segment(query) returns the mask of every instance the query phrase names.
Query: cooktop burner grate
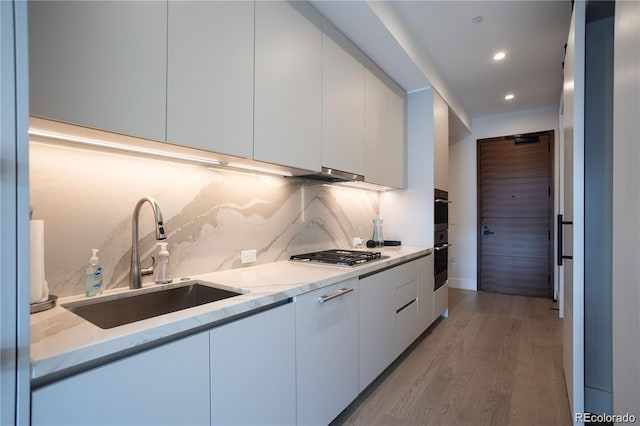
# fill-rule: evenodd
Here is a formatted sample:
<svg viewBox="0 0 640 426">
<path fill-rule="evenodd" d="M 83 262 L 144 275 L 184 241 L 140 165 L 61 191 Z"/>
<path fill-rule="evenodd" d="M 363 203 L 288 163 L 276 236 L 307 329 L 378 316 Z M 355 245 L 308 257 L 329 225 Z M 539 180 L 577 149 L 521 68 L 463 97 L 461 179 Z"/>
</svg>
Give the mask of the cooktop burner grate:
<svg viewBox="0 0 640 426">
<path fill-rule="evenodd" d="M 290 260 L 295 261 L 326 264 L 349 267 L 357 266 L 365 263 L 385 258 L 388 256 L 382 256 L 381 252 L 333 249 L 334 250 L 329 250 L 295 255 L 291 256 Z"/>
</svg>

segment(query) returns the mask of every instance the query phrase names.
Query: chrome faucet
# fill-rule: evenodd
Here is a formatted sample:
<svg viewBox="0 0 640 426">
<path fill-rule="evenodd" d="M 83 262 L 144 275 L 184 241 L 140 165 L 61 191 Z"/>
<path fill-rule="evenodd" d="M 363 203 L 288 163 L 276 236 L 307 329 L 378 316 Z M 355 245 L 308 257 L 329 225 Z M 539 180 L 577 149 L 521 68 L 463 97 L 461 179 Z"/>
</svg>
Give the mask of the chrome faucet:
<svg viewBox="0 0 640 426">
<path fill-rule="evenodd" d="M 130 289 L 137 289 L 141 288 L 141 275 L 148 275 L 153 273 L 153 265 L 149 268 L 141 269 L 140 259 L 138 251 L 138 226 L 140 209 L 145 202 L 149 203 L 153 210 L 155 218 L 156 234 L 156 240 L 162 240 L 166 239 L 161 210 L 156 200 L 152 197 L 146 196 L 138 201 L 133 212 L 132 225 L 132 253 L 129 280 L 129 285 Z"/>
</svg>

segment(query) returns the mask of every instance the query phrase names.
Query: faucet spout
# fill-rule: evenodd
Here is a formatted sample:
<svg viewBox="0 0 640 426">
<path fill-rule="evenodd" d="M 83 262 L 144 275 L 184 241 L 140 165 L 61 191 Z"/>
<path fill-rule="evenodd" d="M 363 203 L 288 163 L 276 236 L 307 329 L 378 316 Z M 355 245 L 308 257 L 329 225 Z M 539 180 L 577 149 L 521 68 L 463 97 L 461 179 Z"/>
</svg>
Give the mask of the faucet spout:
<svg viewBox="0 0 640 426">
<path fill-rule="evenodd" d="M 163 222 L 162 214 L 158 203 L 154 198 L 147 196 L 140 199 L 134 208 L 132 220 L 132 249 L 131 264 L 129 278 L 129 285 L 130 289 L 136 289 L 141 288 L 141 277 L 143 273 L 141 269 L 140 260 L 138 249 L 139 227 L 139 216 L 141 208 L 145 203 L 149 203 L 154 213 L 156 238 L 158 240 L 162 240 L 166 239 L 166 235 Z M 144 271 L 145 275 L 153 272 L 153 266 L 148 270 Z"/>
</svg>

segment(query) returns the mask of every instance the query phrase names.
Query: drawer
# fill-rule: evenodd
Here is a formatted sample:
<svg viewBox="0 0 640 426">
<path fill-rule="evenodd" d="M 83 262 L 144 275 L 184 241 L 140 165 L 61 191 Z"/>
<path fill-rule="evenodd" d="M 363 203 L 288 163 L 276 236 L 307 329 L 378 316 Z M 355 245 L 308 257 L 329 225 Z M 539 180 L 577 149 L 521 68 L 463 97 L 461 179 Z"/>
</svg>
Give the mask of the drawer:
<svg viewBox="0 0 640 426">
<path fill-rule="evenodd" d="M 414 298 L 414 301 L 402 309 L 396 316 L 396 356 L 400 355 L 404 350 L 408 348 L 411 344 L 419 336 L 418 325 L 417 303 Z"/>
<path fill-rule="evenodd" d="M 413 279 L 415 280 L 400 287 L 395 290 L 396 302 L 395 309 L 397 311 L 409 303 L 417 298 L 417 280 Z"/>
<path fill-rule="evenodd" d="M 406 284 L 417 280 L 417 261 L 411 261 L 413 262 L 406 263 L 392 269 L 393 273 L 393 280 L 396 285 L 396 288 L 400 288 Z"/>
</svg>

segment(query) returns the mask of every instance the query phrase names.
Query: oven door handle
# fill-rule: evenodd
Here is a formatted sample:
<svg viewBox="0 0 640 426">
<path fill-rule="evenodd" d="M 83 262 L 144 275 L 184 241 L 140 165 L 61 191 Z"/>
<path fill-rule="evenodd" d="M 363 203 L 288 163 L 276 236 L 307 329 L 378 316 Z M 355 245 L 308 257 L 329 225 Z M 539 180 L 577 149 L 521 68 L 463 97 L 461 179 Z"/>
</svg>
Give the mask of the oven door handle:
<svg viewBox="0 0 640 426">
<path fill-rule="evenodd" d="M 446 243 L 438 246 L 435 246 L 433 250 L 436 251 L 438 251 L 449 248 L 453 244 Z"/>
<path fill-rule="evenodd" d="M 446 199 L 437 198 L 434 201 L 435 203 L 448 204 L 453 202 Z"/>
</svg>

